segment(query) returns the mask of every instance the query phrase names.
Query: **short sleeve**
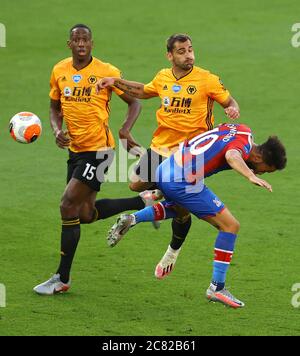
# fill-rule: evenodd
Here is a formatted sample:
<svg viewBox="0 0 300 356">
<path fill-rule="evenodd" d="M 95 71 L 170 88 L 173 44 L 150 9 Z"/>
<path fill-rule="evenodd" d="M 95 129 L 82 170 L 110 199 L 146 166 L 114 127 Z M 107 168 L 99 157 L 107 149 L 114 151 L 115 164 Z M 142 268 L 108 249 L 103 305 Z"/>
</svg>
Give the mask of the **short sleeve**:
<svg viewBox="0 0 300 356">
<path fill-rule="evenodd" d="M 111 65 L 111 72 L 109 76 L 112 77 L 122 78 L 122 76 L 121 71 L 117 68 Z M 123 91 L 115 87 L 110 88 L 118 95 L 120 96 L 121 95 L 124 93 Z"/>
<path fill-rule="evenodd" d="M 145 85 L 144 86 L 144 92 L 153 96 L 157 96 L 159 95 L 158 86 L 158 79 L 156 75 L 155 77 L 152 81 Z"/>
<path fill-rule="evenodd" d="M 61 95 L 59 86 L 58 85 L 57 81 L 55 77 L 55 73 L 53 68 L 50 79 L 50 88 L 49 97 L 54 100 L 60 100 Z"/>
<path fill-rule="evenodd" d="M 222 82 L 219 77 L 213 74 L 210 74 L 208 78 L 207 88 L 208 94 L 209 97 L 221 104 L 226 101 L 229 97 L 230 96 L 230 92 L 225 88 Z"/>
<path fill-rule="evenodd" d="M 241 135 L 232 140 L 226 147 L 226 151 L 233 149 L 238 150 L 241 154 L 243 159 L 246 160 L 250 157 L 249 156 L 252 146 L 251 139 L 251 134 L 247 135 L 245 135 L 241 136 Z"/>
</svg>

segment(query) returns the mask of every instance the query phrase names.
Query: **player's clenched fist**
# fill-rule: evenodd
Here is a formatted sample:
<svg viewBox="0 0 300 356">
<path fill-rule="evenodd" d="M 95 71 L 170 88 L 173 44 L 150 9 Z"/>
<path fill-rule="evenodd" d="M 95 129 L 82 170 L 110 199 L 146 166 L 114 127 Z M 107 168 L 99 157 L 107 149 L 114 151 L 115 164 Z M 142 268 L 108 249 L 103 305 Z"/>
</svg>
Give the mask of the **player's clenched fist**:
<svg viewBox="0 0 300 356">
<path fill-rule="evenodd" d="M 113 86 L 114 84 L 115 78 L 110 77 L 106 77 L 101 79 L 96 83 L 96 93 L 98 94 L 100 90 L 110 86 Z"/>
<path fill-rule="evenodd" d="M 240 117 L 240 113 L 238 109 L 232 106 L 230 106 L 224 109 L 224 110 L 228 118 L 233 119 L 238 119 Z"/>
<path fill-rule="evenodd" d="M 63 149 L 68 147 L 70 144 L 70 140 L 67 135 L 67 131 L 64 132 L 63 130 L 58 130 L 55 134 L 56 142 L 57 146 Z"/>
</svg>

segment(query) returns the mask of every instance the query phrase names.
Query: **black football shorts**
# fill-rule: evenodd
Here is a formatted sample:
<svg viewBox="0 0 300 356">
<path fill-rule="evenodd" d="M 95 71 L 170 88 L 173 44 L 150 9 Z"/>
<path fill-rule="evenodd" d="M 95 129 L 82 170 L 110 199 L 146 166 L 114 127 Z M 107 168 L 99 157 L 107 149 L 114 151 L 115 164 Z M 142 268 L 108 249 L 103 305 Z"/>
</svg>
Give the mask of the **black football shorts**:
<svg viewBox="0 0 300 356">
<path fill-rule="evenodd" d="M 156 181 L 156 172 L 157 168 L 162 162 L 166 157 L 164 157 L 149 148 L 145 154 L 141 156 L 141 157 L 134 170 L 135 174 L 139 177 L 141 181 L 146 182 L 151 182 L 155 183 Z"/>
<path fill-rule="evenodd" d="M 81 181 L 90 187 L 93 191 L 100 191 L 100 187 L 104 180 L 104 176 L 112 162 L 114 157 L 114 150 L 112 149 L 108 151 L 103 151 L 79 152 L 77 153 L 69 150 L 69 158 L 67 162 L 67 183 L 72 179 L 70 178 L 75 178 Z"/>
</svg>

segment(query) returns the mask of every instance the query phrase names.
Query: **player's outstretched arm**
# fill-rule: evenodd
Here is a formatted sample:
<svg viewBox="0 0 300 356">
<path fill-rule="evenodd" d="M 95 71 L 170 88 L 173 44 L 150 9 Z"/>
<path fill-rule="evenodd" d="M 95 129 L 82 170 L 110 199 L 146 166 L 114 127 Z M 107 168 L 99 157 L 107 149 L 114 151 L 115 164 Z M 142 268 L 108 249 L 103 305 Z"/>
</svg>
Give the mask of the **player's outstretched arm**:
<svg viewBox="0 0 300 356">
<path fill-rule="evenodd" d="M 227 162 L 231 167 L 233 169 L 249 180 L 251 183 L 265 188 L 271 192 L 272 192 L 272 187 L 269 183 L 262 179 L 256 176 L 253 172 L 247 165 L 243 159 L 241 154 L 238 150 L 232 149 L 233 150 L 228 150 L 225 155 Z"/>
<path fill-rule="evenodd" d="M 250 177 L 249 176 L 249 181 L 254 184 L 265 188 L 269 191 L 272 192 L 272 187 L 269 183 L 264 180 L 260 178 L 255 175 L 254 175 Z"/>
<path fill-rule="evenodd" d="M 231 96 L 221 105 L 224 107 L 224 110 L 228 118 L 233 119 L 238 119 L 240 116 L 240 111 L 239 106 L 235 99 Z"/>
<path fill-rule="evenodd" d="M 105 77 L 101 79 L 96 83 L 96 93 L 98 93 L 103 89 L 107 87 L 111 87 L 114 86 L 128 94 L 132 96 L 137 98 L 144 99 L 150 98 L 153 96 L 144 92 L 144 84 L 142 83 L 131 81 L 126 80 L 116 77 Z"/>
<path fill-rule="evenodd" d="M 62 128 L 63 119 L 61 111 L 61 104 L 59 100 L 55 100 L 51 99 L 50 102 L 50 124 L 53 131 L 53 133 L 56 139 L 56 142 L 57 146 L 63 149 L 69 146 L 71 140 L 67 137 Z"/>
</svg>

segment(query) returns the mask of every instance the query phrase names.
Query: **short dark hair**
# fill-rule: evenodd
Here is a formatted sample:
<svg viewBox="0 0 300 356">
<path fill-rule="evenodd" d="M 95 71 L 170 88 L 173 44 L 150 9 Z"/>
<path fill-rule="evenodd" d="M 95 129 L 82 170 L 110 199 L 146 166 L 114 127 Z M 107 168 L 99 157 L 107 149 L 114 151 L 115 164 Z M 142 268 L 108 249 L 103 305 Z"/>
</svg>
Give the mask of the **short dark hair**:
<svg viewBox="0 0 300 356">
<path fill-rule="evenodd" d="M 74 30 L 78 28 L 83 28 L 87 30 L 88 30 L 88 31 L 90 34 L 92 38 L 92 32 L 91 30 L 87 25 L 83 24 L 77 24 L 73 26 L 70 30 L 70 38 L 71 38 L 73 30 Z"/>
<path fill-rule="evenodd" d="M 167 41 L 167 52 L 173 52 L 171 51 L 175 48 L 174 47 L 175 42 L 179 41 L 180 42 L 185 42 L 189 40 L 191 42 L 192 42 L 191 37 L 189 35 L 185 34 L 174 34 L 168 38 Z"/>
<path fill-rule="evenodd" d="M 262 155 L 263 160 L 267 165 L 276 167 L 276 169 L 281 170 L 285 168 L 287 161 L 286 155 L 286 151 L 284 145 L 282 144 L 277 136 L 270 136 L 266 142 L 258 146 L 259 151 Z"/>
</svg>

